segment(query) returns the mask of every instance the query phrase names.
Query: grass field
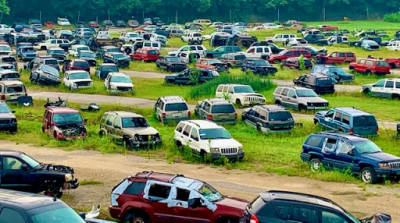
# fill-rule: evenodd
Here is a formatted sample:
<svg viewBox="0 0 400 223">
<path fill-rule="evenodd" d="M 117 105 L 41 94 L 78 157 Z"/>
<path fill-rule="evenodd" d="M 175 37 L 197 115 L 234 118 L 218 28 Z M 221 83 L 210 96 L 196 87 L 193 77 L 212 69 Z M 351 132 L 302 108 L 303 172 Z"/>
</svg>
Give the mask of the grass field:
<svg viewBox="0 0 400 223">
<path fill-rule="evenodd" d="M 186 154 L 181 154 L 174 145 L 172 138 L 175 124 L 171 123 L 164 125 L 158 122 L 152 113 L 152 109 L 143 109 L 113 105 L 102 105 L 101 111 L 93 113 L 87 112 L 82 112 L 82 116 L 87 119 L 88 137 L 84 139 L 79 139 L 71 141 L 58 141 L 51 138 L 41 132 L 41 121 L 44 110 L 42 105 L 45 101 L 36 101 L 35 106 L 30 108 L 12 107 L 16 111 L 16 115 L 19 120 L 19 131 L 14 136 L 6 133 L 0 133 L 0 139 L 5 139 L 15 141 L 19 143 L 32 143 L 37 146 L 59 147 L 65 150 L 73 150 L 77 149 L 86 150 L 94 150 L 106 153 L 130 153 L 151 158 L 165 159 L 169 162 L 203 162 L 198 158 L 194 158 Z M 242 162 L 217 164 L 210 164 L 219 166 L 221 165 L 229 169 L 233 168 L 274 173 L 292 176 L 300 176 L 318 179 L 326 181 L 349 182 L 359 182 L 357 179 L 347 174 L 334 171 L 326 171 L 319 173 L 312 173 L 309 169 L 307 164 L 302 162 L 299 156 L 302 144 L 306 138 L 311 133 L 321 131 L 319 127 L 314 125 L 309 121 L 296 120 L 303 123 L 304 127 L 296 127 L 292 133 L 276 134 L 265 135 L 244 124 L 240 120 L 236 126 L 225 126 L 234 138 L 243 144 L 246 155 Z M 99 125 L 98 124 L 103 113 L 110 110 L 122 110 L 133 111 L 144 115 L 149 121 L 152 126 L 159 130 L 160 134 L 163 139 L 163 144 L 160 148 L 153 150 L 128 151 L 124 148 L 113 143 L 108 137 L 98 138 Z M 394 131 L 382 131 L 379 137 L 372 139 L 385 151 L 396 155 L 400 155 L 398 148 L 398 141 L 394 136 Z M 69 106 L 79 108 L 78 104 L 70 103 Z"/>
</svg>

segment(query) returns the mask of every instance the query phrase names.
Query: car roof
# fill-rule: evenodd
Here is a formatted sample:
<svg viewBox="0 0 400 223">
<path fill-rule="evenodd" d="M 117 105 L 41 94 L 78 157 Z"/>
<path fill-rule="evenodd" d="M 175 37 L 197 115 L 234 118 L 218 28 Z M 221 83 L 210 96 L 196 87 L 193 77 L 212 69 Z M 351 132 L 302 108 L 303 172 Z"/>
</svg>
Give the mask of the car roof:
<svg viewBox="0 0 400 223">
<path fill-rule="evenodd" d="M 101 65 L 101 67 L 108 66 L 118 66 L 116 64 L 112 63 L 104 63 L 100 65 L 99 64 L 99 68 Z"/>
<path fill-rule="evenodd" d="M 46 206 L 46 205 L 62 203 L 62 202 L 51 197 L 46 196 L 38 194 L 29 193 L 17 191 L 10 190 L 0 189 L 0 204 L 6 204 L 16 206 L 25 210 L 28 210 L 34 208 Z"/>
<path fill-rule="evenodd" d="M 167 103 L 178 103 L 183 102 L 187 103 L 186 102 L 183 97 L 179 96 L 164 96 L 166 97 L 161 97 L 161 99 L 165 101 Z"/>
<path fill-rule="evenodd" d="M 79 113 L 76 109 L 69 107 L 59 107 L 51 106 L 46 108 L 48 109 L 46 110 L 49 110 L 53 112 L 54 113 Z"/>
<path fill-rule="evenodd" d="M 88 62 L 86 60 L 80 59 L 73 59 L 70 61 L 75 62 Z"/>
<path fill-rule="evenodd" d="M 63 50 L 64 51 L 62 48 L 58 47 L 54 47 L 52 48 L 47 49 L 50 50 Z"/>
<path fill-rule="evenodd" d="M 26 154 L 22 152 L 21 151 L 9 150 L 0 150 L 0 155 L 6 155 L 19 156 L 23 154 Z M 7 104 L 4 102 L 0 102 L 0 104 Z"/>
<path fill-rule="evenodd" d="M 177 186 L 191 188 L 197 190 L 201 188 L 204 184 L 205 183 L 201 181 L 196 179 L 188 178 L 183 175 L 179 174 L 160 173 L 158 172 L 148 171 L 144 171 L 135 174 L 130 177 L 133 178 L 142 178 L 142 179 L 158 181 L 167 183 L 171 183 Z"/>
<path fill-rule="evenodd" d="M 133 117 L 131 118 L 138 117 L 144 117 L 141 115 L 133 112 L 125 111 L 109 111 L 105 113 L 107 114 L 111 114 L 122 117 Z"/>
<path fill-rule="evenodd" d="M 7 86 L 14 85 L 24 85 L 21 81 L 7 80 L 3 81 L 0 81 L 0 83 L 2 83 Z"/>
<path fill-rule="evenodd" d="M 82 72 L 87 73 L 89 73 L 87 71 L 83 70 L 69 70 L 64 73 L 72 74 L 79 73 L 84 73 Z"/>
<path fill-rule="evenodd" d="M 182 121 L 187 124 L 191 124 L 203 129 L 214 128 L 222 128 L 222 127 L 215 123 L 211 121 L 205 120 L 190 120 L 186 121 Z"/>
<path fill-rule="evenodd" d="M 231 104 L 230 102 L 223 98 L 212 98 L 211 99 L 207 99 L 203 100 L 206 101 L 210 102 L 210 103 L 215 105 L 216 104 Z"/>
<path fill-rule="evenodd" d="M 250 85 L 236 84 L 221 84 L 219 85 L 230 86 L 249 86 L 252 87 Z"/>
<path fill-rule="evenodd" d="M 314 133 L 311 135 L 327 135 L 339 137 L 347 139 L 351 141 L 368 141 L 369 139 L 357 136 L 358 135 L 352 135 L 340 132 L 330 131 L 326 131 L 322 132 Z"/>
<path fill-rule="evenodd" d="M 129 76 L 124 73 L 120 72 L 111 72 L 107 75 L 112 76 L 123 76 L 127 77 Z"/>
<path fill-rule="evenodd" d="M 265 109 L 269 111 L 288 111 L 288 110 L 281 106 L 277 105 L 259 105 L 252 107 L 255 108 L 260 108 Z"/>
<path fill-rule="evenodd" d="M 337 107 L 339 108 L 334 108 L 335 110 L 350 114 L 353 116 L 371 116 L 372 114 L 359 110 L 353 107 Z"/>
<path fill-rule="evenodd" d="M 312 90 L 307 88 L 296 86 L 278 86 L 278 88 L 290 88 L 296 90 Z"/>
</svg>

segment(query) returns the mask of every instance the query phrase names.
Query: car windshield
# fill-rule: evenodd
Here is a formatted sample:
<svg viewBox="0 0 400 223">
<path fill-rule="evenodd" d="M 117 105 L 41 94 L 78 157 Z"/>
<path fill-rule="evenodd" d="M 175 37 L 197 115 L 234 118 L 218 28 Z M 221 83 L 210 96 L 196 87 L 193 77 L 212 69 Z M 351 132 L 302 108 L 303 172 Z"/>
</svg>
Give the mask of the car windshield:
<svg viewBox="0 0 400 223">
<path fill-rule="evenodd" d="M 235 110 L 232 104 L 228 104 L 224 105 L 216 105 L 212 106 L 211 113 L 234 113 L 235 111 Z"/>
<path fill-rule="evenodd" d="M 1 106 L 0 104 L 0 113 L 10 113 L 10 109 L 9 108 L 6 104 L 2 104 Z"/>
<path fill-rule="evenodd" d="M 169 104 L 166 104 L 165 109 L 165 111 L 184 111 L 188 110 L 187 104 L 185 103 L 173 103 Z"/>
<path fill-rule="evenodd" d="M 168 57 L 165 59 L 169 62 L 181 62 L 181 59 L 178 57 Z"/>
<path fill-rule="evenodd" d="M 197 191 L 203 196 L 210 202 L 216 202 L 222 199 L 223 197 L 218 191 L 211 186 L 205 183 L 204 183 L 202 187 Z"/>
<path fill-rule="evenodd" d="M 223 128 L 214 128 L 212 129 L 200 129 L 200 138 L 203 140 L 220 139 L 231 139 L 231 137 L 227 130 Z"/>
<path fill-rule="evenodd" d="M 139 37 L 141 36 L 137 33 L 133 33 L 129 34 L 130 39 L 131 38 L 135 37 Z"/>
<path fill-rule="evenodd" d="M 45 63 L 44 64 L 58 65 L 58 61 L 54 59 L 55 60 L 52 59 L 50 60 L 45 60 Z"/>
<path fill-rule="evenodd" d="M 127 57 L 123 54 L 117 53 L 119 54 L 114 54 L 113 57 L 115 59 L 124 59 Z"/>
<path fill-rule="evenodd" d="M 78 53 L 80 51 L 87 50 L 91 50 L 87 47 L 78 47 L 77 49 Z"/>
<path fill-rule="evenodd" d="M 125 128 L 129 128 L 146 127 L 150 127 L 150 125 L 145 118 L 141 117 L 131 117 L 127 118 L 122 118 L 122 127 Z"/>
<path fill-rule="evenodd" d="M 33 168 L 35 168 L 40 165 L 40 163 L 34 159 L 28 156 L 23 154 L 21 157 L 21 159 L 25 161 L 27 163 Z"/>
<path fill-rule="evenodd" d="M 5 79 L 9 79 L 18 80 L 19 78 L 19 73 L 15 72 L 11 73 L 7 73 L 3 75 L 1 75 L 0 76 L 2 76 L 3 80 Z"/>
<path fill-rule="evenodd" d="M 270 66 L 269 62 L 268 62 L 265 60 L 254 60 L 254 64 L 257 66 Z"/>
<path fill-rule="evenodd" d="M 43 65 L 42 67 L 41 65 L 41 68 L 44 72 L 49 73 L 55 76 L 59 76 L 59 74 L 58 70 L 53 67 L 47 65 Z"/>
<path fill-rule="evenodd" d="M 34 52 L 34 48 L 32 47 L 26 47 L 21 49 L 23 50 L 21 51 L 26 52 Z"/>
<path fill-rule="evenodd" d="M 85 222 L 73 209 L 62 203 L 51 205 L 35 208 L 28 211 L 31 217 L 33 223 L 44 223 L 48 222 L 59 223 L 68 223 L 72 222 L 77 223 L 85 223 Z"/>
<path fill-rule="evenodd" d="M 102 71 L 117 72 L 118 72 L 118 67 L 116 66 L 102 66 L 101 69 Z"/>
<path fill-rule="evenodd" d="M 284 111 L 280 111 L 282 112 L 275 112 L 269 113 L 269 121 L 283 121 L 292 120 L 293 118 L 290 112 Z"/>
<path fill-rule="evenodd" d="M 157 55 L 158 54 L 158 50 L 149 50 L 148 53 L 150 55 Z"/>
<path fill-rule="evenodd" d="M 110 82 L 126 83 L 132 83 L 131 79 L 125 76 L 112 76 L 110 80 Z"/>
<path fill-rule="evenodd" d="M 11 51 L 11 48 L 8 46 L 4 45 L 0 45 L 0 50 L 3 51 Z"/>
<path fill-rule="evenodd" d="M 251 86 L 246 85 L 244 86 L 235 86 L 234 88 L 234 92 L 237 93 L 254 93 L 254 91 Z"/>
<path fill-rule="evenodd" d="M 318 97 L 318 95 L 312 90 L 296 90 L 297 96 L 300 97 Z"/>
<path fill-rule="evenodd" d="M 89 67 L 89 64 L 85 61 L 75 61 L 74 64 L 74 66 L 78 67 L 83 68 Z"/>
<path fill-rule="evenodd" d="M 65 51 L 63 50 L 54 50 L 50 51 L 50 54 L 65 54 Z"/>
<path fill-rule="evenodd" d="M 79 55 L 82 57 L 93 58 L 95 58 L 95 54 L 91 52 L 83 52 Z"/>
<path fill-rule="evenodd" d="M 53 115 L 53 120 L 56 125 L 63 124 L 78 123 L 82 123 L 82 118 L 80 114 L 78 113 L 57 113 Z"/>
<path fill-rule="evenodd" d="M 70 74 L 70 78 L 71 80 L 82 79 L 90 79 L 90 77 L 88 73 L 87 72 L 84 72 L 80 73 L 76 73 Z"/>
<path fill-rule="evenodd" d="M 364 127 L 373 126 L 377 126 L 377 123 L 375 117 L 371 115 L 367 115 L 369 116 L 357 116 L 353 118 L 353 123 L 354 127 Z"/>
<path fill-rule="evenodd" d="M 382 151 L 376 144 L 371 141 L 367 140 L 363 141 L 361 141 L 352 143 L 354 147 L 359 154 L 363 154 L 374 153 L 382 152 Z"/>
<path fill-rule="evenodd" d="M 286 50 L 284 50 L 282 51 L 277 55 L 283 55 L 289 51 Z"/>
</svg>

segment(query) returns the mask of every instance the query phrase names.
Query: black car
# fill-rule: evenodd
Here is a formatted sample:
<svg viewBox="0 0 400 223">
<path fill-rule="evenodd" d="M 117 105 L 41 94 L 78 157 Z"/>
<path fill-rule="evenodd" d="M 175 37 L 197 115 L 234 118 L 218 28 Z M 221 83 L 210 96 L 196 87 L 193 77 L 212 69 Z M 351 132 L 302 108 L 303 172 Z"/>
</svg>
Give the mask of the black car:
<svg viewBox="0 0 400 223">
<path fill-rule="evenodd" d="M 0 222 L 5 223 L 22 223 L 45 222 L 64 222 L 85 223 L 86 221 L 71 208 L 62 201 L 49 197 L 41 195 L 10 190 L 0 189 L 0 205 L 1 209 L 0 218 Z"/>
<path fill-rule="evenodd" d="M 270 47 L 273 54 L 278 54 L 282 51 L 286 49 L 279 47 L 272 43 L 267 41 L 259 41 L 261 42 L 256 42 L 251 45 L 252 46 L 268 46 Z"/>
<path fill-rule="evenodd" d="M 177 74 L 176 74 L 165 76 L 165 83 L 175 84 L 184 85 L 193 85 L 197 83 L 203 83 L 214 78 L 215 77 L 217 72 L 215 71 L 210 70 L 206 69 L 193 69 L 189 68 Z M 198 79 L 199 80 L 193 80 L 193 79 L 192 75 L 195 70 L 199 70 L 200 72 Z"/>
<path fill-rule="evenodd" d="M 17 120 L 14 114 L 12 114 L 16 111 L 11 111 L 5 102 L 1 101 L 0 102 L 0 130 L 4 130 L 12 132 L 16 132 L 17 130 Z"/>
<path fill-rule="evenodd" d="M 263 75 L 274 74 L 277 72 L 277 68 L 273 67 L 268 61 L 261 59 L 245 59 L 242 64 L 241 66 L 241 70 L 244 72 L 247 71 L 251 71 L 255 74 Z"/>
<path fill-rule="evenodd" d="M 118 47 L 112 46 L 104 46 L 100 48 L 99 48 L 96 53 L 96 57 L 101 58 L 103 58 L 104 54 L 108 53 L 117 52 L 121 52 L 121 51 Z"/>
<path fill-rule="evenodd" d="M 357 219 L 344 209 L 334 202 L 326 198 L 307 194 L 284 191 L 268 191 L 261 194 L 247 206 L 244 215 L 240 221 L 240 223 L 276 223 L 287 222 L 318 223 L 316 222 L 325 223 L 339 222 L 342 223 L 367 223 L 369 219 Z M 391 218 L 389 215 L 383 214 L 376 214 L 372 217 L 377 220 L 376 223 L 390 222 Z"/>
<path fill-rule="evenodd" d="M 98 78 L 103 79 L 105 79 L 107 77 L 110 72 L 119 72 L 119 69 L 117 65 L 113 63 L 102 63 L 104 64 L 100 65 L 96 68 L 95 74 Z"/>
<path fill-rule="evenodd" d="M 266 105 L 258 106 L 258 105 L 251 108 L 244 109 L 242 115 L 242 121 L 243 121 L 255 128 L 259 131 L 266 132 L 286 132 L 291 130 L 294 126 L 294 121 L 292 116 L 290 112 L 283 107 L 276 105 Z"/>
<path fill-rule="evenodd" d="M 89 64 L 91 66 L 96 66 L 97 62 L 96 59 L 96 55 L 92 51 L 82 50 L 83 51 L 79 51 L 79 53 L 78 58 L 84 60 L 86 60 Z"/>
<path fill-rule="evenodd" d="M 185 70 L 187 67 L 186 63 L 183 62 L 180 57 L 172 56 L 159 56 L 159 57 L 156 62 L 156 66 L 160 68 L 167 70 L 165 71 L 179 72 Z"/>
<path fill-rule="evenodd" d="M 314 90 L 317 94 L 331 93 L 335 93 L 334 82 L 331 78 L 321 74 L 315 73 L 311 74 L 306 74 L 299 77 L 293 80 L 293 81 L 295 85 L 307 88 Z"/>
<path fill-rule="evenodd" d="M 104 63 L 113 63 L 117 65 L 117 66 L 122 68 L 129 67 L 130 59 L 130 58 L 123 53 L 119 52 L 111 52 L 113 53 L 108 53 L 104 54 L 103 59 Z"/>
<path fill-rule="evenodd" d="M 324 36 L 322 35 L 308 35 L 303 38 L 310 44 L 313 44 L 318 43 L 316 42 L 322 39 L 324 39 Z"/>
<path fill-rule="evenodd" d="M 54 58 L 60 63 L 63 63 L 66 59 L 67 61 L 67 58 L 65 50 L 61 48 L 50 48 L 49 50 L 48 48 L 46 55 Z"/>
<path fill-rule="evenodd" d="M 61 197 L 63 193 L 63 189 L 75 189 L 79 186 L 78 179 L 74 178 L 74 170 L 67 166 L 47 164 L 43 164 L 22 152 L 9 150 L 0 150 L 0 159 L 2 163 L 2 168 L 0 169 L 1 183 L 0 187 L 2 188 L 37 193 L 43 192 L 48 195 L 53 196 Z"/>
</svg>

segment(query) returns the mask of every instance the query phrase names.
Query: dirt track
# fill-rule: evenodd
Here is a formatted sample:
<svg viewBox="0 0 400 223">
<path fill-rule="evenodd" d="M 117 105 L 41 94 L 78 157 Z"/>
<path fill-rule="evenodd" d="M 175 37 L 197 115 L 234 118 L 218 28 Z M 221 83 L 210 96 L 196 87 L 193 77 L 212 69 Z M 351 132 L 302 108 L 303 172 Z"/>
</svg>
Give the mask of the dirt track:
<svg viewBox="0 0 400 223">
<path fill-rule="evenodd" d="M 93 151 L 75 151 L 69 152 L 54 148 L 36 147 L 26 144 L 18 144 L 7 141 L 0 141 L 0 149 L 13 149 L 25 152 L 42 162 L 62 164 L 71 166 L 75 169 L 76 177 L 80 180 L 93 180 L 103 182 L 99 185 L 84 185 L 75 190 L 71 190 L 65 197 L 66 202 L 74 208 L 89 208 L 95 204 L 101 204 L 104 209 L 109 205 L 111 188 L 125 177 L 138 171 L 149 170 L 172 173 L 179 173 L 208 182 L 224 194 L 251 200 L 259 193 L 266 190 L 288 190 L 314 194 L 330 198 L 358 217 L 369 215 L 378 212 L 390 213 L 396 222 L 400 222 L 400 186 L 369 186 L 365 188 L 354 184 L 324 182 L 310 179 L 255 172 L 235 170 L 228 170 L 224 168 L 213 168 L 207 165 L 176 163 L 169 164 L 163 161 L 130 155 L 114 154 L 103 154 Z"/>
</svg>

